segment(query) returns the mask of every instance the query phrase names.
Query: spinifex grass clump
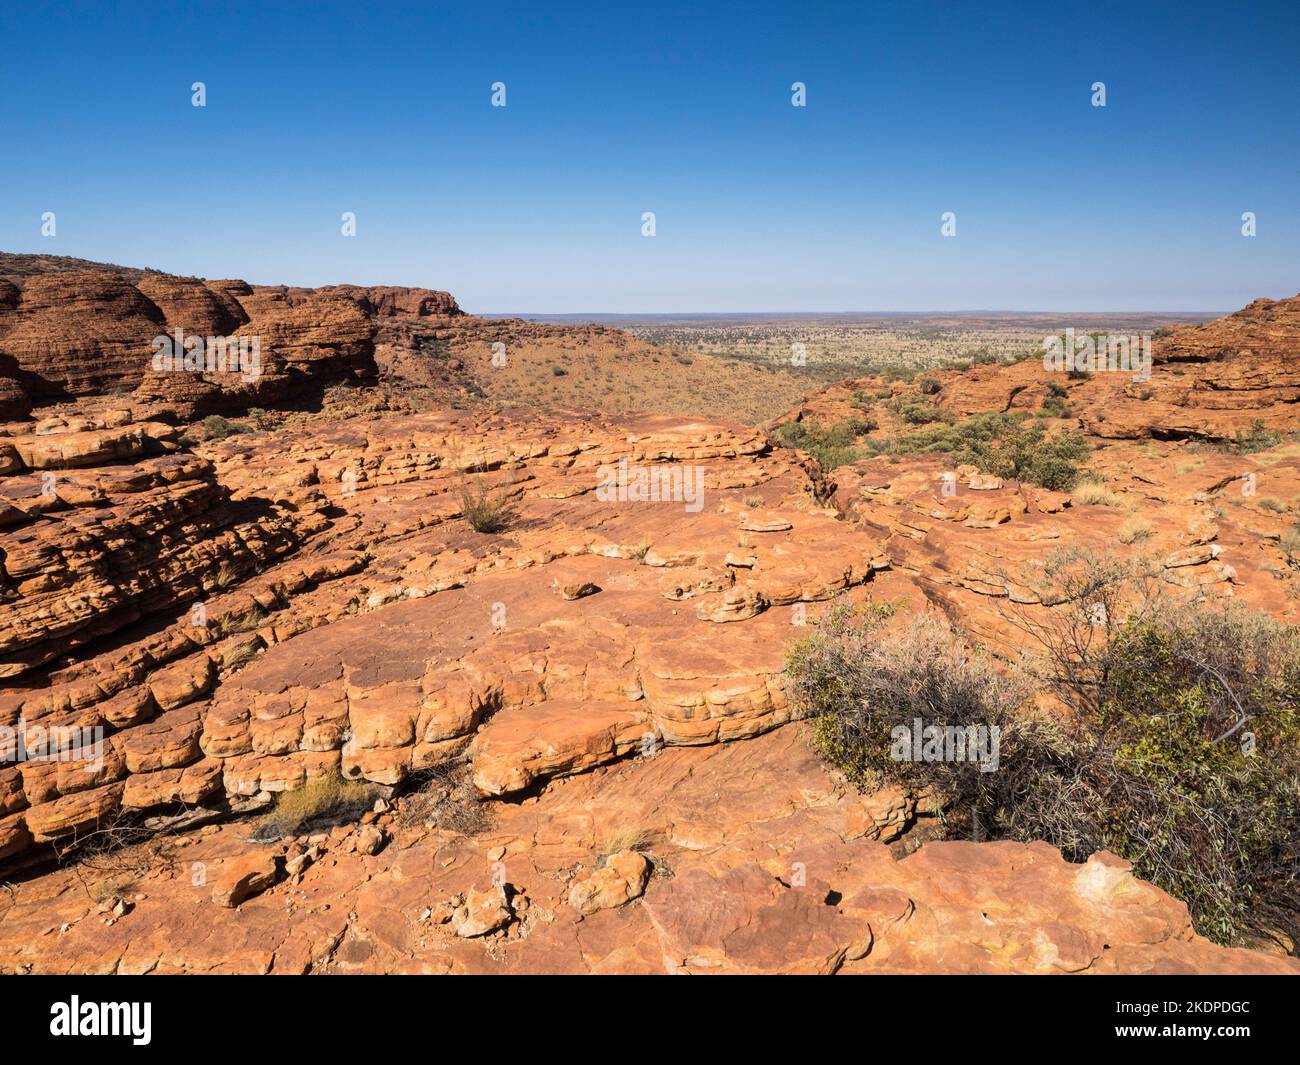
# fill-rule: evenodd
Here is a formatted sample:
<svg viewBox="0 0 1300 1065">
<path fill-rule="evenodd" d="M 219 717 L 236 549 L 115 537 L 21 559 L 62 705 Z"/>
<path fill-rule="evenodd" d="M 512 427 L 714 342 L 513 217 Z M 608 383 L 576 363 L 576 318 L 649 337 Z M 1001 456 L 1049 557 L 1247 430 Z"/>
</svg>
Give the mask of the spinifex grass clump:
<svg viewBox="0 0 1300 1065">
<path fill-rule="evenodd" d="M 462 477 L 459 488 L 461 508 L 464 517 L 474 530 L 481 533 L 498 533 L 506 528 L 514 516 L 513 506 L 507 488 L 492 490 L 480 475 L 472 480 Z"/>
<path fill-rule="evenodd" d="M 253 834 L 254 840 L 272 840 L 326 830 L 332 827 L 357 821 L 375 803 L 376 789 L 368 783 L 346 779 L 336 771 L 309 778 L 302 787 L 279 793 L 271 810 L 260 819 Z"/>
<path fill-rule="evenodd" d="M 1221 944 L 1271 938 L 1295 947 L 1300 929 L 1300 630 L 1241 608 L 1178 608 L 1155 600 L 1136 610 L 1125 621 L 1097 628 L 1094 619 L 1034 631 L 1047 650 L 1053 687 L 1067 706 L 1055 720 L 1030 710 L 1024 681 L 1013 672 L 1003 676 L 937 621 L 913 622 L 891 633 L 880 610 L 832 615 L 812 637 L 793 648 L 788 663 L 793 699 L 815 718 L 814 747 L 861 785 L 900 784 L 914 791 L 927 787 L 943 806 L 950 835 L 966 836 L 978 817 L 980 830 L 1002 839 L 1049 841 L 1075 862 L 1105 848 L 1133 863 L 1135 873 L 1187 903 L 1197 930 Z M 891 730 L 916 718 L 939 725 L 1000 725 L 1001 749 L 995 771 L 960 761 L 901 762 L 891 755 Z M 1057 608 L 1085 616 L 1088 604 L 1080 600 Z"/>
</svg>

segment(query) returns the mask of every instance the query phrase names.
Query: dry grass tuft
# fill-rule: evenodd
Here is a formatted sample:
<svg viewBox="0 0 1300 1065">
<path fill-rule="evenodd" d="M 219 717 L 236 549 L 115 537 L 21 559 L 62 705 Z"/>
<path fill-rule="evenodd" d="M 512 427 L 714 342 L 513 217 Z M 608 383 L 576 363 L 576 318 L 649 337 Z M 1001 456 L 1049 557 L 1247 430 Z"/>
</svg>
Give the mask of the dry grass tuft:
<svg viewBox="0 0 1300 1065">
<path fill-rule="evenodd" d="M 255 840 L 269 840 L 304 834 L 355 821 L 374 805 L 377 790 L 368 783 L 348 780 L 335 772 L 310 778 L 302 787 L 279 794 L 271 811 L 259 819 L 253 834 Z"/>
<path fill-rule="evenodd" d="M 1082 505 L 1096 506 L 1123 507 L 1124 501 L 1122 497 L 1102 484 L 1087 482 L 1081 484 L 1073 490 L 1072 497 L 1075 503 Z"/>
<path fill-rule="evenodd" d="M 1153 525 L 1144 518 L 1134 515 L 1125 520 L 1121 525 L 1117 534 L 1120 542 L 1127 545 L 1149 538 L 1153 532 Z"/>
</svg>

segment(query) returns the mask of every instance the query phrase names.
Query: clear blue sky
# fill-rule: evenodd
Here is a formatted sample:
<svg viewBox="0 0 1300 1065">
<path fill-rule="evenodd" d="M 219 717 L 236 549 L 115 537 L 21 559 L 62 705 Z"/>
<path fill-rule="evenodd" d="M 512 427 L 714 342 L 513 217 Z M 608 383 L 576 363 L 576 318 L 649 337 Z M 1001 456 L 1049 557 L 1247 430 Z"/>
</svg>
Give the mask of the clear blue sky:
<svg viewBox="0 0 1300 1065">
<path fill-rule="evenodd" d="M 477 312 L 883 310 L 1220 310 L 1300 291 L 1300 15 L 1291 3 L 782 3 L 653 3 L 191 4 L 173 9 L 144 1 L 91 5 L 13 0 L 0 7 L 0 250 L 65 254 L 258 283 L 396 283 L 447 289 Z M 807 108 L 790 106 L 791 82 L 807 83 Z M 1257 213 L 1258 237 L 1240 236 L 1242 211 Z M 191 107 L 191 82 L 207 83 L 207 108 Z M 490 107 L 492 82 L 506 82 L 508 107 Z M 357 237 L 340 236 L 341 212 L 357 213 Z M 43 211 L 57 212 L 57 237 L 40 236 Z M 940 237 L 942 212 L 956 212 L 957 237 Z M 657 213 L 657 236 L 641 237 L 641 212 Z M 1105 81 L 1108 107 L 1091 107 L 1092 82 Z"/>
</svg>

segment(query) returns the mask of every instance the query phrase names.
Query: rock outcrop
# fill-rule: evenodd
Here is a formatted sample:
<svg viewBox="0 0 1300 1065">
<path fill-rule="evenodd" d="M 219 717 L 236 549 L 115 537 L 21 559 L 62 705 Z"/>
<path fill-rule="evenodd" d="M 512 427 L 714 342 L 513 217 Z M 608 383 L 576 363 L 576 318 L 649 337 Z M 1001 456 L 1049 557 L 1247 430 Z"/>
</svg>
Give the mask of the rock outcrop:
<svg viewBox="0 0 1300 1065">
<path fill-rule="evenodd" d="M 1037 411 L 1055 393 L 1069 411 L 1068 419 L 1096 438 L 1107 440 L 1184 440 L 1229 441 L 1257 429 L 1292 432 L 1300 421 L 1300 296 L 1282 300 L 1258 300 L 1232 315 L 1195 326 L 1178 326 L 1150 340 L 1152 360 L 1149 373 L 1109 369 L 1082 375 L 1046 371 L 1041 359 L 925 374 L 939 386 L 929 397 L 909 386 L 873 378 L 841 381 L 805 398 L 796 410 L 773 421 L 774 426 L 793 420 L 832 422 L 863 414 L 865 405 L 885 433 L 916 429 L 874 398 L 891 394 L 964 417 L 983 411 Z"/>
<path fill-rule="evenodd" d="M 41 973 L 808 973 L 1220 973 L 1297 974 L 1300 962 L 1275 955 L 1215 946 L 1192 932 L 1185 905 L 1133 877 L 1126 864 L 1104 852 L 1077 866 L 1044 844 L 933 842 L 910 847 L 888 801 L 876 803 L 828 778 L 797 724 L 740 744 L 670 749 L 558 782 L 529 803 L 497 805 L 491 824 L 472 838 L 448 829 L 402 826 L 399 808 L 380 817 L 396 840 L 376 855 L 358 854 L 353 840 L 362 830 L 344 826 L 314 836 L 314 860 L 277 882 L 278 851 L 246 843 L 239 825 L 211 826 L 129 851 L 114 869 L 77 879 L 74 869 L 57 870 L 0 896 L 0 970 Z M 604 839 L 638 830 L 646 853 L 634 869 L 595 868 Z M 134 908 L 118 919 L 100 913 L 88 891 L 125 896 Z M 249 885 L 261 891 L 228 908 L 224 885 Z"/>
<path fill-rule="evenodd" d="M 293 298 L 281 288 L 253 288 L 240 281 L 207 282 L 152 273 L 134 283 L 110 272 L 88 271 L 41 274 L 24 279 L 21 288 L 7 280 L 0 294 L 0 382 L 16 379 L 22 390 L 0 383 L 0 401 L 7 417 L 20 416 L 30 407 L 23 394 L 38 402 L 109 394 L 138 405 L 147 416 L 179 423 L 217 411 L 244 410 L 253 405 L 272 406 L 336 382 L 365 380 L 374 376 L 374 323 L 360 302 L 343 293 L 307 291 Z M 255 354 L 255 360 L 230 359 L 213 340 L 230 340 Z M 202 340 L 206 346 L 190 363 L 184 362 L 185 338 Z"/>
<path fill-rule="evenodd" d="M 437 291 L 346 287 L 315 291 L 174 278 L 71 273 L 28 278 L 0 293 L 0 399 L 16 417 L 0 428 L 0 725 L 22 755 L 0 763 L 0 870 L 30 872 L 11 899 L 0 898 L 0 965 L 37 970 L 159 971 L 1032 972 L 1295 971 L 1289 960 L 1215 947 L 1192 933 L 1185 908 L 1105 854 L 1073 866 L 1045 845 L 926 843 L 924 801 L 895 791 L 858 795 L 813 758 L 784 682 L 786 652 L 833 604 L 890 601 L 907 617 L 938 609 L 996 653 L 1011 657 L 1024 645 L 1015 612 L 1047 609 L 1035 566 L 1057 544 L 1159 561 L 1159 578 L 1179 599 L 1239 599 L 1297 621 L 1300 571 L 1288 509 L 1300 496 L 1293 446 L 1191 454 L 1133 411 L 1156 410 L 1104 374 L 1068 382 L 1069 423 L 1088 431 L 1108 494 L 1089 503 L 925 455 L 881 456 L 824 474 L 763 431 L 709 418 L 437 406 L 412 414 L 392 382 L 322 398 L 323 408 L 250 418 L 245 432 L 196 434 L 183 422 L 224 402 L 286 404 L 301 389 L 384 374 L 389 341 L 441 336 L 448 385 L 458 379 L 448 351 L 482 328 Z M 1291 309 L 1256 303 L 1237 322 L 1177 331 L 1162 344 L 1150 388 L 1186 416 L 1187 435 L 1224 439 L 1258 421 L 1280 426 L 1294 410 Z M 363 820 L 273 844 L 250 844 L 237 824 L 186 827 L 266 805 L 310 780 L 343 778 L 385 797 Z M 266 362 L 258 383 L 140 369 L 137 330 L 261 336 Z M 142 842 L 128 905 L 105 916 L 63 886 L 74 872 L 38 864 L 114 833 L 167 825 L 178 833 Z M 1043 367 L 1023 364 L 940 376 L 933 403 L 954 413 L 1042 407 Z M 404 790 L 455 766 L 480 817 L 466 830 L 415 817 Z M 824 389 L 790 416 L 831 420 L 861 409 L 862 382 Z M 498 532 L 476 532 L 464 512 L 478 498 L 507 514 Z M 881 399 L 882 431 L 899 432 L 907 422 Z M 70 284 L 83 315 L 65 313 Z M 1269 364 L 1271 385 L 1248 367 Z"/>
</svg>

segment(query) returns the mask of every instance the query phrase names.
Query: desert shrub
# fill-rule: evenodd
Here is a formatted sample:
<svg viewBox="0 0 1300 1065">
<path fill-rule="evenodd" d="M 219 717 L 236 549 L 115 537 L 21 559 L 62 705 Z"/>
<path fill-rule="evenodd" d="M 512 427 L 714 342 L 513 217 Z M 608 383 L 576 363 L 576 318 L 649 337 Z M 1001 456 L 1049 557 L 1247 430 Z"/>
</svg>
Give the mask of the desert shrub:
<svg viewBox="0 0 1300 1065">
<path fill-rule="evenodd" d="M 508 487 L 492 490 L 481 475 L 471 480 L 462 477 L 459 490 L 462 514 L 475 531 L 488 534 L 501 532 L 507 527 L 515 515 Z"/>
<path fill-rule="evenodd" d="M 1251 428 L 1244 434 L 1239 430 L 1236 435 L 1234 442 L 1235 450 L 1241 454 L 1251 454 L 1266 450 L 1282 442 L 1282 434 L 1266 427 L 1262 420 L 1257 419 L 1252 422 Z"/>
<path fill-rule="evenodd" d="M 920 392 L 924 395 L 937 395 L 942 389 L 942 385 L 937 379 L 930 377 L 926 377 L 920 381 L 918 387 Z"/>
<path fill-rule="evenodd" d="M 1294 526 L 1283 533 L 1280 538 L 1280 546 L 1289 553 L 1293 553 L 1300 554 L 1300 522 L 1297 522 Z"/>
<path fill-rule="evenodd" d="M 921 728 L 978 725 L 998 728 L 1001 760 L 1040 728 L 1029 716 L 1018 714 L 1031 693 L 1022 675 L 1000 671 L 983 655 L 971 653 L 942 621 L 926 614 L 892 633 L 886 629 L 893 609 L 874 606 L 860 609 L 842 608 L 828 615 L 814 636 L 795 645 L 786 664 L 793 700 L 814 718 L 813 748 L 861 787 L 882 782 L 901 785 L 915 792 L 930 788 L 946 810 L 957 811 L 971 805 L 995 805 L 988 788 L 997 783 L 998 773 L 982 771 L 974 761 L 952 762 L 901 761 L 892 756 L 897 728 L 910 731 L 919 718 Z"/>
<path fill-rule="evenodd" d="M 218 415 L 211 415 L 202 419 L 201 424 L 211 439 L 223 439 L 232 435 L 249 432 L 249 427 L 243 423 L 232 421 Z"/>
<path fill-rule="evenodd" d="M 1004 412 L 984 412 L 950 425 L 934 426 L 899 438 L 894 444 L 896 452 L 908 454 L 948 452 L 956 464 L 972 464 L 984 473 L 1021 481 L 1058 491 L 1066 491 L 1074 486 L 1080 476 L 1080 464 L 1090 451 L 1082 435 L 1069 431 L 1049 435 L 1046 428 L 1023 417 Z"/>
<path fill-rule="evenodd" d="M 1068 395 L 1068 390 L 1057 381 L 1050 381 L 1048 387 L 1048 395 L 1044 397 L 1040 407 L 1040 416 L 1049 417 L 1065 418 L 1070 416 L 1070 410 L 1067 403 Z"/>
<path fill-rule="evenodd" d="M 470 767 L 465 763 L 445 762 L 422 771 L 410 778 L 411 792 L 402 798 L 399 804 L 398 824 L 405 828 L 435 828 L 475 837 L 491 826 L 490 809 L 472 783 Z"/>
<path fill-rule="evenodd" d="M 1104 848 L 1132 862 L 1135 874 L 1187 903 L 1197 931 L 1223 944 L 1269 937 L 1294 944 L 1300 937 L 1300 698 L 1300 629 L 1243 609 L 1175 608 L 1156 599 L 1119 621 L 1044 644 L 1069 713 L 1059 724 L 1027 709 L 1024 684 L 1013 672 L 1003 676 L 937 621 L 914 622 L 896 634 L 884 631 L 880 612 L 835 613 L 792 651 L 787 664 L 795 703 L 814 717 L 814 747 L 860 785 L 896 784 L 912 789 L 928 788 L 945 811 L 949 835 L 963 835 L 975 819 L 993 838 L 1048 841 L 1076 862 Z M 997 770 L 985 773 L 969 761 L 908 762 L 891 757 L 891 730 L 917 718 L 939 725 L 998 724 L 1001 730 Z M 1085 596 L 1060 608 L 1075 615 L 1088 604 L 1088 589 L 1114 585 L 1118 563 L 1098 562 L 1074 589 Z"/>
<path fill-rule="evenodd" d="M 904 421 L 911 425 L 926 425 L 940 423 L 951 424 L 957 420 L 953 412 L 929 404 L 905 403 L 899 405 L 897 412 Z"/>
<path fill-rule="evenodd" d="M 372 785 L 359 781 L 348 780 L 336 772 L 310 777 L 302 787 L 279 793 L 271 810 L 260 818 L 252 835 L 254 840 L 270 840 L 322 831 L 338 825 L 354 822 L 373 806 L 377 793 Z"/>
<path fill-rule="evenodd" d="M 803 421 L 787 423 L 777 431 L 778 440 L 787 447 L 805 450 L 816 460 L 823 471 L 828 471 L 852 462 L 860 456 L 856 443 L 858 437 L 872 431 L 876 424 L 871 418 L 855 417 L 842 420 L 827 426 L 815 422 Z"/>
<path fill-rule="evenodd" d="M 1300 935 L 1300 767 L 1300 632 L 1265 615 L 1240 609 L 1165 609 L 1121 627 L 1101 657 L 1101 711 L 1087 721 L 1076 772 L 1101 802 L 1096 812 L 1056 805 L 1053 798 L 1071 778 L 1051 783 L 1042 802 L 1024 808 L 1018 836 L 1030 834 L 1068 845 L 1074 857 L 1103 847 L 1132 861 L 1136 872 L 1187 903 L 1199 931 L 1221 943 L 1240 941 L 1250 933 Z"/>
<path fill-rule="evenodd" d="M 278 416 L 260 407 L 251 407 L 247 412 L 247 417 L 255 430 L 266 430 L 275 428 Z"/>
<path fill-rule="evenodd" d="M 188 427 L 181 437 L 187 444 L 211 440 L 221 440 L 234 435 L 252 431 L 248 425 L 227 419 L 219 415 L 209 415 Z"/>
</svg>

